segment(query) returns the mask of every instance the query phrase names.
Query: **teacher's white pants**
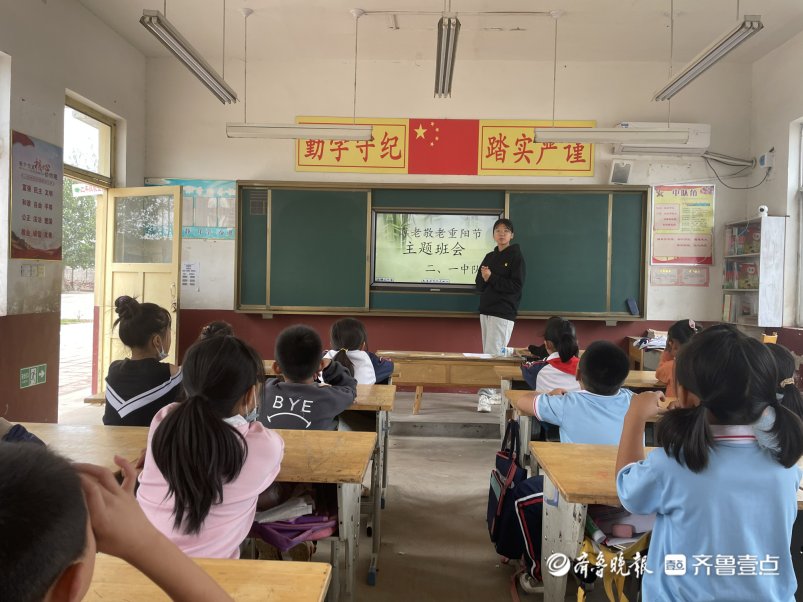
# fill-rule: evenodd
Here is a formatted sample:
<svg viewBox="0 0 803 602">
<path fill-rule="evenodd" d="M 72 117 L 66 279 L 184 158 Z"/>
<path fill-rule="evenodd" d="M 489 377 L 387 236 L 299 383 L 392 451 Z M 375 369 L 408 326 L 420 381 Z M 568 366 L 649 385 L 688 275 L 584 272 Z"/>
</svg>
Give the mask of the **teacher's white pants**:
<svg viewBox="0 0 803 602">
<path fill-rule="evenodd" d="M 514 325 L 514 321 L 504 319 L 498 317 L 480 314 L 480 319 L 482 335 L 483 353 L 495 355 L 502 355 L 501 348 L 507 347 L 511 337 Z M 483 395 L 492 396 L 500 392 L 496 389 L 484 389 L 479 390 L 478 395 Z"/>
</svg>

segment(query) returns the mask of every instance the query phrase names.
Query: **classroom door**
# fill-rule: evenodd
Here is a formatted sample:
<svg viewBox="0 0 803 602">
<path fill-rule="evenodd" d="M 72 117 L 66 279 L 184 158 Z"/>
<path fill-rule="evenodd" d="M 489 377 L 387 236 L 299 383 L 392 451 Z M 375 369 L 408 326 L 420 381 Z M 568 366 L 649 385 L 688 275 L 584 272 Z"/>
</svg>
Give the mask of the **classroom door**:
<svg viewBox="0 0 803 602">
<path fill-rule="evenodd" d="M 103 287 L 103 304 L 101 309 L 100 358 L 99 372 L 104 378 L 112 361 L 126 357 L 128 353 L 113 325 L 117 317 L 114 307 L 115 298 L 126 294 L 142 302 L 154 302 L 171 312 L 172 321 L 171 332 L 172 343 L 167 361 L 176 364 L 177 328 L 178 322 L 181 213 L 181 186 L 163 186 L 155 187 L 109 189 L 105 220 L 105 241 L 97 241 L 105 246 L 105 268 Z"/>
</svg>

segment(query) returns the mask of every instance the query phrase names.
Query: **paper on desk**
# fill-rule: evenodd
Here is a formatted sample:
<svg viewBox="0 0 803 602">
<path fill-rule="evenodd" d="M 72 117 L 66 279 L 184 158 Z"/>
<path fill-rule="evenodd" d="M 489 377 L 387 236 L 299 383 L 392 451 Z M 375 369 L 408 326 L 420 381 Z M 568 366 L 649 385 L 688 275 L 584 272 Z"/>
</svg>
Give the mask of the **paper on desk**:
<svg viewBox="0 0 803 602">
<path fill-rule="evenodd" d="M 492 354 L 482 353 L 463 353 L 463 357 L 475 358 L 490 359 L 494 357 Z"/>
</svg>

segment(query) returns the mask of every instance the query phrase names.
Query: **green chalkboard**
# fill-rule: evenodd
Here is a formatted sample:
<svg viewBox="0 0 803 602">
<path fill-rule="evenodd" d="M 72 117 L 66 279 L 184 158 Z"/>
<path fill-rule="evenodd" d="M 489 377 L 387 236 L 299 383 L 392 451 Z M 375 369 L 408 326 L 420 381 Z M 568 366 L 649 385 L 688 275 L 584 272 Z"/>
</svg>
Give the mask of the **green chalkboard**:
<svg viewBox="0 0 803 602">
<path fill-rule="evenodd" d="M 286 309 L 367 309 L 367 249 L 369 206 L 369 192 L 365 190 L 320 190 L 271 188 L 269 199 L 270 237 L 269 308 Z"/>
<path fill-rule="evenodd" d="M 371 209 L 505 211 L 505 190 L 382 188 L 369 190 L 276 187 L 266 186 L 240 186 L 238 241 L 238 308 L 243 310 L 310 311 L 366 311 L 388 313 L 476 313 L 479 297 L 471 291 L 368 291 Z M 509 215 L 515 226 L 515 242 L 520 245 L 527 262 L 527 275 L 520 311 L 523 315 L 629 316 L 626 300 L 632 297 L 643 312 L 647 197 L 644 191 L 574 191 L 511 191 L 507 194 Z"/>
<path fill-rule="evenodd" d="M 643 284 L 645 195 L 641 193 L 592 192 L 543 192 L 511 193 L 509 199 L 509 215 L 515 226 L 515 242 L 520 244 L 527 260 L 527 274 L 520 311 L 543 314 L 580 315 L 627 314 L 626 298 L 631 297 L 641 306 Z"/>
<path fill-rule="evenodd" d="M 239 215 L 239 227 L 237 231 L 239 276 L 239 305 L 241 309 L 254 308 L 265 308 L 267 301 L 267 188 L 262 187 L 241 187 L 240 192 Z"/>
</svg>

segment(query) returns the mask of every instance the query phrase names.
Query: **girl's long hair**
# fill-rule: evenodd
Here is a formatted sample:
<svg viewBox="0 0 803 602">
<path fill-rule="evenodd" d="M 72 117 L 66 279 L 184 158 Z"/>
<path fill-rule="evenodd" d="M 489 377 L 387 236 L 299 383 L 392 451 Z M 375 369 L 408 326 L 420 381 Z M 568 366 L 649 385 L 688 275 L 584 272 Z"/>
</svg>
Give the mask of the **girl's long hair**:
<svg viewBox="0 0 803 602">
<path fill-rule="evenodd" d="M 333 359 L 341 364 L 354 376 L 354 367 L 353 363 L 347 354 L 347 351 L 358 350 L 367 340 L 365 328 L 362 322 L 354 318 L 344 318 L 332 324 L 330 331 L 330 337 L 332 348 L 338 350 Z"/>
<path fill-rule="evenodd" d="M 546 324 L 544 335 L 544 339 L 552 344 L 563 362 L 567 362 L 573 357 L 577 356 L 579 352 L 575 329 L 573 323 L 560 317 L 550 317 Z"/>
<path fill-rule="evenodd" d="M 677 383 L 684 389 L 696 395 L 702 401 L 698 407 L 669 411 L 656 425 L 656 438 L 668 455 L 694 472 L 701 472 L 708 465 L 709 449 L 714 443 L 707 414 L 711 415 L 718 425 L 747 425 L 755 423 L 768 406 L 773 407 L 777 416 L 769 432 L 777 442 L 777 449 L 773 453 L 777 461 L 787 468 L 793 466 L 803 454 L 803 423 L 797 415 L 778 402 L 775 393 L 779 380 L 777 367 L 771 352 L 765 345 L 751 338 L 729 325 L 718 325 L 709 328 L 694 336 L 678 353 L 675 366 Z"/>
<path fill-rule="evenodd" d="M 165 499 L 173 496 L 174 514 L 174 528 L 188 534 L 198 534 L 212 506 L 222 501 L 223 485 L 236 479 L 244 464 L 248 451 L 245 440 L 238 430 L 223 421 L 232 415 L 245 394 L 256 384 L 264 381 L 264 369 L 261 359 L 254 349 L 234 336 L 216 336 L 194 343 L 186 353 L 182 367 L 186 399 L 165 417 L 154 433 L 151 445 L 154 461 L 168 484 L 168 493 Z"/>
</svg>

